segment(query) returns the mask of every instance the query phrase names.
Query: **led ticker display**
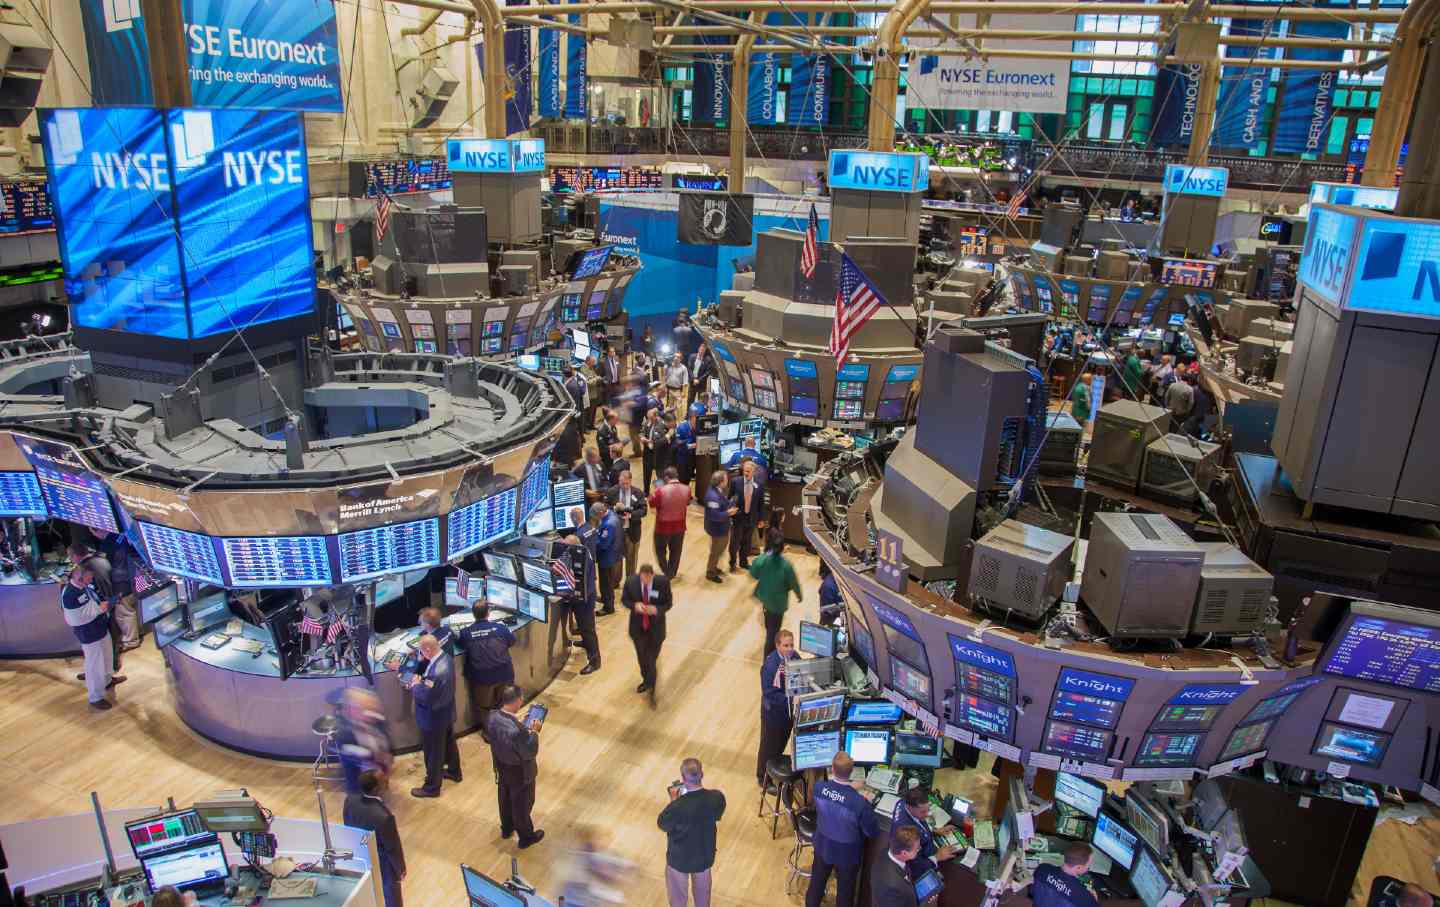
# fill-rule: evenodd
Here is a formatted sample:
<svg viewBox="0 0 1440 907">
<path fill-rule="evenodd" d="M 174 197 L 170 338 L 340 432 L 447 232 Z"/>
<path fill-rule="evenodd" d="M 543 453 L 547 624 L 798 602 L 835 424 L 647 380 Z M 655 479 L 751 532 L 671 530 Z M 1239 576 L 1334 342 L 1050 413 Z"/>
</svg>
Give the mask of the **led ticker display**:
<svg viewBox="0 0 1440 907">
<path fill-rule="evenodd" d="M 63 267 L 57 263 L 48 265 L 30 266 L 0 270 L 0 288 L 23 286 L 55 280 L 63 280 L 64 274 Z"/>
<path fill-rule="evenodd" d="M 24 455 L 32 464 L 50 517 L 93 527 L 108 532 L 117 532 L 118 528 L 108 490 L 103 481 L 81 463 L 69 447 L 17 436 L 16 441 Z"/>
<path fill-rule="evenodd" d="M 552 191 L 559 193 L 580 192 L 586 193 L 605 190 L 663 189 L 663 176 L 659 170 L 630 167 L 580 167 L 576 168 L 553 168 L 548 172 Z"/>
<path fill-rule="evenodd" d="M 1325 673 L 1432 693 L 1440 692 L 1440 628 L 1376 617 L 1356 616 L 1334 644 L 1323 667 Z"/>
<path fill-rule="evenodd" d="M 285 536 L 281 537 L 246 537 L 221 539 L 225 559 L 229 570 L 232 587 L 285 587 L 333 585 L 333 578 L 324 536 Z"/>
<path fill-rule="evenodd" d="M 0 472 L 0 516 L 9 517 L 27 517 L 43 520 L 48 516 L 39 482 L 34 472 Z"/>
<path fill-rule="evenodd" d="M 1168 259 L 1163 262 L 1160 281 L 1162 284 L 1206 288 L 1214 286 L 1216 278 L 1217 268 L 1216 263 L 1198 260 Z"/>
<path fill-rule="evenodd" d="M 1197 733 L 1151 733 L 1144 737 L 1135 757 L 1135 765 L 1147 767 L 1180 767 L 1193 765 L 1199 744 L 1204 735 Z"/>
<path fill-rule="evenodd" d="M 439 518 L 421 520 L 378 527 L 340 534 L 337 539 L 341 582 L 354 582 L 405 570 L 435 566 L 440 563 Z"/>
<path fill-rule="evenodd" d="M 57 227 L 47 182 L 43 180 L 0 181 L 0 235 L 18 235 L 53 231 Z"/>
<path fill-rule="evenodd" d="M 446 161 L 438 156 L 433 158 L 402 159 L 366 162 L 364 166 L 367 178 L 366 196 L 377 197 L 383 193 L 389 195 L 438 191 L 451 188 L 453 180 Z"/>
<path fill-rule="evenodd" d="M 518 498 L 518 488 L 512 488 L 453 511 L 447 517 L 447 559 L 453 559 L 497 541 L 515 530 Z"/>
<path fill-rule="evenodd" d="M 151 566 L 162 572 L 220 585 L 224 585 L 219 562 L 211 537 L 204 535 L 140 521 L 139 526 Z"/>
</svg>

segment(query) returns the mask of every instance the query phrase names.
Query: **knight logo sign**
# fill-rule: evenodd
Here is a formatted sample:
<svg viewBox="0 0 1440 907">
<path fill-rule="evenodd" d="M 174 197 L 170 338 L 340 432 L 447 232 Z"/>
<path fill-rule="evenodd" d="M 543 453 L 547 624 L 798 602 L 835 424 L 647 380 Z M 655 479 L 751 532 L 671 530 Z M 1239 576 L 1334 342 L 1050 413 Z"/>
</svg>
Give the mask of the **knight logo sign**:
<svg viewBox="0 0 1440 907">
<path fill-rule="evenodd" d="M 907 40 L 909 48 L 906 99 L 907 107 L 936 110 L 991 109 L 1037 113 L 1066 113 L 1070 60 L 1002 57 L 968 57 L 957 54 L 925 53 L 930 49 L 943 46 L 953 52 L 957 43 L 949 38 L 916 38 Z M 991 14 L 989 28 L 1070 32 L 1075 28 L 1073 15 Z M 986 39 L 984 49 L 1054 50 L 1053 42 L 1007 39 Z M 973 16 L 961 16 L 960 32 L 977 32 Z"/>
</svg>

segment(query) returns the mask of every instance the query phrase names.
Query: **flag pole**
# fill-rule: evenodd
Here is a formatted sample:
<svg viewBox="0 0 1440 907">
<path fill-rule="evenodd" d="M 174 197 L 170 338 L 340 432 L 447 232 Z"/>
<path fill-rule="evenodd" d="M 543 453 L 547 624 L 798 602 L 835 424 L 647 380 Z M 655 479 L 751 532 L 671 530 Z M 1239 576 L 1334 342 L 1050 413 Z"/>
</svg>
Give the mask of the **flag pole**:
<svg viewBox="0 0 1440 907">
<path fill-rule="evenodd" d="M 912 336 L 917 350 L 923 350 L 924 346 L 919 323 L 919 315 L 917 314 L 915 323 L 911 327 Z M 901 323 L 906 323 L 905 317 L 884 297 L 877 292 L 887 308 L 894 314 Z M 842 254 L 846 255 L 843 244 L 831 242 Z M 868 281 L 868 275 L 864 275 Z M 856 268 L 860 270 L 857 263 Z"/>
</svg>

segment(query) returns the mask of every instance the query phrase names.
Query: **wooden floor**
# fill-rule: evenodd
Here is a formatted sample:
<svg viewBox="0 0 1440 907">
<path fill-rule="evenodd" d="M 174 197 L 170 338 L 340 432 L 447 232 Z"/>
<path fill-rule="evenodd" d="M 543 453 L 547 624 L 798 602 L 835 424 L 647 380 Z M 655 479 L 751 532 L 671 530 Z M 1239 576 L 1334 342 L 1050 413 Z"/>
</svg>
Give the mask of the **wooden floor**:
<svg viewBox="0 0 1440 907">
<path fill-rule="evenodd" d="M 593 676 L 578 676 L 584 660 L 580 652 L 540 699 L 552 708 L 542 738 L 535 821 L 548 832 L 543 843 L 523 853 L 499 838 L 495 794 L 484 745 L 474 734 L 460 740 L 466 781 L 445 787 L 441 800 L 414 800 L 407 793 L 422 775 L 419 755 L 400 757 L 391 795 L 410 863 L 405 892 L 410 905 L 464 905 L 458 864 L 464 862 L 496 877 L 507 876 L 511 856 L 519 853 L 522 873 L 546 895 L 558 895 L 565 875 L 566 855 L 582 825 L 597 829 L 604 847 L 636 864 L 624 887 L 630 905 L 663 905 L 664 838 L 654 824 L 682 758 L 695 755 L 705 764 L 707 785 L 725 792 L 730 804 L 720 832 L 714 902 L 721 905 L 769 905 L 802 900 L 785 894 L 788 833 L 772 841 L 769 822 L 756 818 L 755 754 L 758 737 L 758 680 L 763 628 L 747 576 L 731 575 L 722 587 L 703 580 L 704 535 L 695 509 L 661 662 L 658 710 L 632 691 L 640 680 L 622 614 L 599 619 L 604 668 Z M 190 802 L 219 789 L 244 786 L 277 815 L 314 819 L 318 815 L 308 766 L 239 756 L 196 737 L 172 713 L 161 657 L 148 640 L 142 649 L 127 655 L 117 710 L 100 714 L 87 709 L 79 659 L 0 663 L 0 823 L 86 811 L 92 790 L 111 808 Z M 1374 834 L 1355 893 L 1360 903 L 1372 875 L 1382 872 L 1436 887 L 1431 861 L 1440 850 L 1440 820 L 1422 819 L 1416 827 L 1388 821 Z M 791 549 L 807 599 L 786 616 L 787 628 L 816 613 L 817 559 Z M 947 780 L 948 788 L 986 802 L 992 776 L 983 769 Z M 331 793 L 327 807 L 338 817 L 341 798 Z"/>
</svg>

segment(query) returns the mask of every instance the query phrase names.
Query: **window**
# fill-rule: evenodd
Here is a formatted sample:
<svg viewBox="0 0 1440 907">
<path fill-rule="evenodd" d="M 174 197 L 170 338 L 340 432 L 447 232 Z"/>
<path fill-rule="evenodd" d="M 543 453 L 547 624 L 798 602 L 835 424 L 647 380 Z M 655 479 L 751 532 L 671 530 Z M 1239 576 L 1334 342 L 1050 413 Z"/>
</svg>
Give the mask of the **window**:
<svg viewBox="0 0 1440 907">
<path fill-rule="evenodd" d="M 1112 141 L 1124 141 L 1126 137 L 1126 125 L 1128 109 L 1128 105 L 1121 103 L 1112 105 L 1110 112 L 1110 119 L 1108 139 Z"/>
<path fill-rule="evenodd" d="M 1086 129 L 1086 137 L 1093 140 L 1098 140 L 1102 138 L 1104 121 L 1105 106 L 1103 102 L 1090 103 Z"/>
</svg>

